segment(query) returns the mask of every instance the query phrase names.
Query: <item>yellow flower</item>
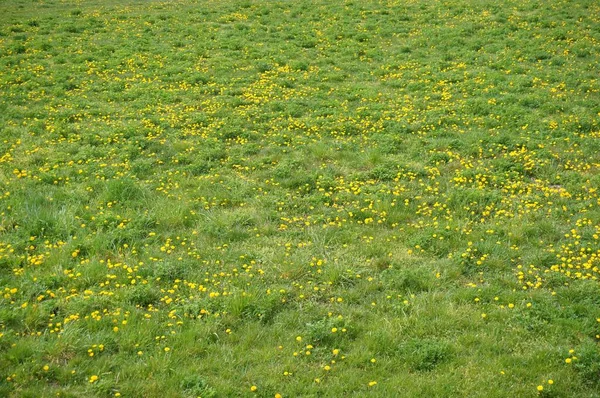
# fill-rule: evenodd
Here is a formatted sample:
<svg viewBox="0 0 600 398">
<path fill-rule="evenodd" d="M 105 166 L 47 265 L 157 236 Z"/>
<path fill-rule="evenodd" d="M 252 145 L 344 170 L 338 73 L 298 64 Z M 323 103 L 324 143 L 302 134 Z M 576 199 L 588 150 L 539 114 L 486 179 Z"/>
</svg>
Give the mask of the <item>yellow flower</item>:
<svg viewBox="0 0 600 398">
<path fill-rule="evenodd" d="M 542 390 L 543 392 L 544 387 L 542 385 L 538 385 L 537 388 L 537 390 L 541 392 Z"/>
<path fill-rule="evenodd" d="M 89 383 L 96 383 L 94 382 L 98 381 L 99 377 L 96 375 L 92 375 L 89 379 Z"/>
<path fill-rule="evenodd" d="M 555 382 L 551 379 L 549 379 L 548 382 L 549 385 L 551 385 Z"/>
<path fill-rule="evenodd" d="M 376 385 L 377 383 L 377 381 L 372 381 L 368 383 L 369 387 L 372 387 Z"/>
<path fill-rule="evenodd" d="M 252 392 L 256 392 L 257 390 L 257 386 L 253 385 L 250 387 L 250 389 Z"/>
</svg>

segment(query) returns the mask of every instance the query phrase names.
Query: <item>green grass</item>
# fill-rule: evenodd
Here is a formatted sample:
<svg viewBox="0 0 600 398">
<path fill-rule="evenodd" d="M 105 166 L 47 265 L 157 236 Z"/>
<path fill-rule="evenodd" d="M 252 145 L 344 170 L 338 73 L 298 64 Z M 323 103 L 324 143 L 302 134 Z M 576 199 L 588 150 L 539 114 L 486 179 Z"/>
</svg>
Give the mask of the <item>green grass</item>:
<svg viewBox="0 0 600 398">
<path fill-rule="evenodd" d="M 600 7 L 596 1 L 271 1 L 101 1 L 19 0 L 0 3 L 0 396 L 15 397 L 124 397 L 337 396 L 600 397 L 600 80 Z"/>
</svg>

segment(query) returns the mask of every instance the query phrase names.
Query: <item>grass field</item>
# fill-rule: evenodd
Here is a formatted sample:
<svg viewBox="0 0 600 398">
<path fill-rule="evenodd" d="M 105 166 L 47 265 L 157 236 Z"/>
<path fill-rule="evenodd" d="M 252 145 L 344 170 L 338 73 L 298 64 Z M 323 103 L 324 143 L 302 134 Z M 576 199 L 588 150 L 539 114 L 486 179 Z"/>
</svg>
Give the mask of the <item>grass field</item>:
<svg viewBox="0 0 600 398">
<path fill-rule="evenodd" d="M 0 397 L 365 397 L 600 397 L 600 3 L 593 1 L 472 0 L 230 1 L 1 0 L 0 11 Z"/>
</svg>

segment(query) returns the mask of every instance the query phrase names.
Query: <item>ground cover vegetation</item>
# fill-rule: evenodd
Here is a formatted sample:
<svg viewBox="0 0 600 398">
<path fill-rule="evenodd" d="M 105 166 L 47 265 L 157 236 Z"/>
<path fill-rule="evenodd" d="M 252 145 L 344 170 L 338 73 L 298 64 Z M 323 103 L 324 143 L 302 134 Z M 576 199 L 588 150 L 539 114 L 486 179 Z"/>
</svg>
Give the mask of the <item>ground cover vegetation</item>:
<svg viewBox="0 0 600 398">
<path fill-rule="evenodd" d="M 11 397 L 114 397 L 343 396 L 600 397 L 600 173 L 599 77 L 600 5 L 597 1 L 460 1 L 101 1 L 17 0 L 0 2 L 0 395 Z"/>
</svg>

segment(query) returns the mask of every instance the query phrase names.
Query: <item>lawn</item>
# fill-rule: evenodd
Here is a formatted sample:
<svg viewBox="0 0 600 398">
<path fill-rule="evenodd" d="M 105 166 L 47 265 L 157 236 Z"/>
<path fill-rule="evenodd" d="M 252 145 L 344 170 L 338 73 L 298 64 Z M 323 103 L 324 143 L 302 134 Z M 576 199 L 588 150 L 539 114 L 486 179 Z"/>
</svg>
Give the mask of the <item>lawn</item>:
<svg viewBox="0 0 600 398">
<path fill-rule="evenodd" d="M 281 1 L 0 0 L 0 397 L 600 397 L 600 5 L 597 1 L 417 0 Z"/>
</svg>

